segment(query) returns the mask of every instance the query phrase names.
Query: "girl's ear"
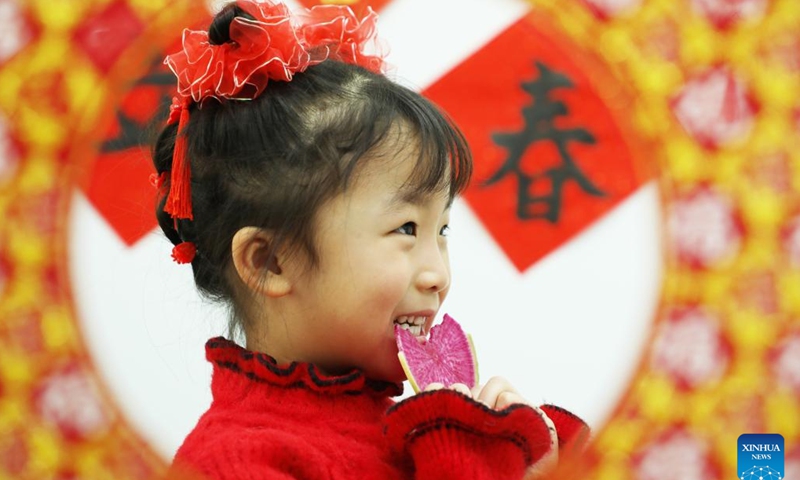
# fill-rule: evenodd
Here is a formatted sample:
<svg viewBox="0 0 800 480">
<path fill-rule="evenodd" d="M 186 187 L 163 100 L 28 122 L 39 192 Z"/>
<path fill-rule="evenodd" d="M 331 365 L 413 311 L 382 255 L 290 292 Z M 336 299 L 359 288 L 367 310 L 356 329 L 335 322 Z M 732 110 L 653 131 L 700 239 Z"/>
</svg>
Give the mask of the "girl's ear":
<svg viewBox="0 0 800 480">
<path fill-rule="evenodd" d="M 232 260 L 238 275 L 244 284 L 254 291 L 270 297 L 280 297 L 289 293 L 292 286 L 288 276 L 282 272 L 281 262 L 277 254 L 271 250 L 273 237 L 269 231 L 255 227 L 243 227 L 235 233 L 232 242 Z"/>
</svg>

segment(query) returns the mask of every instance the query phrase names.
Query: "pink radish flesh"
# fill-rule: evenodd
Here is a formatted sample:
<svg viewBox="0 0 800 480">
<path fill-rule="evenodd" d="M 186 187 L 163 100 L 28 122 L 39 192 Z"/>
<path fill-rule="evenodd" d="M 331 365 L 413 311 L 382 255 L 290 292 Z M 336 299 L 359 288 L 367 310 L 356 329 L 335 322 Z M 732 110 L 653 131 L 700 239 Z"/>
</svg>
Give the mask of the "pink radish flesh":
<svg viewBox="0 0 800 480">
<path fill-rule="evenodd" d="M 430 383 L 440 383 L 446 386 L 461 382 L 472 389 L 477 383 L 477 361 L 471 339 L 453 318 L 445 314 L 442 323 L 432 328 L 429 339 L 421 342 L 408 331 L 396 325 L 395 330 L 399 359 L 409 381 L 416 392 L 423 391 Z"/>
</svg>

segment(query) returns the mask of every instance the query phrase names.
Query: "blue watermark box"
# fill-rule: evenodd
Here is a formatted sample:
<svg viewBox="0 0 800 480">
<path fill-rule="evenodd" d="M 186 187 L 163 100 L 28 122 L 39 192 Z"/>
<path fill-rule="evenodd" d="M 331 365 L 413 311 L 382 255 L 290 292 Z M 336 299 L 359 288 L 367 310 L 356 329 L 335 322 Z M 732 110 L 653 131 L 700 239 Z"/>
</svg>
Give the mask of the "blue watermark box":
<svg viewBox="0 0 800 480">
<path fill-rule="evenodd" d="M 738 439 L 738 479 L 743 480 L 783 480 L 784 470 L 784 437 L 779 434 L 741 434 Z"/>
</svg>

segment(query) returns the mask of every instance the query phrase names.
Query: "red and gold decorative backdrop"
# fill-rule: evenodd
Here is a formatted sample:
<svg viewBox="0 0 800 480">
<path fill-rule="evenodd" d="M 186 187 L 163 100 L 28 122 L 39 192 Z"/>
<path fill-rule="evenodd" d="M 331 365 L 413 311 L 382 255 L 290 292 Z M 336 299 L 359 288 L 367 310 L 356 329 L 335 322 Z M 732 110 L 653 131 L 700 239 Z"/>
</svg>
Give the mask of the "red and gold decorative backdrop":
<svg viewBox="0 0 800 480">
<path fill-rule="evenodd" d="M 665 273 L 658 313 L 645 353 L 621 401 L 595 436 L 581 469 L 581 479 L 722 479 L 736 476 L 736 439 L 741 433 L 776 432 L 786 437 L 786 479 L 800 476 L 800 26 L 800 9 L 793 0 L 539 0 L 531 11 L 425 90 L 461 124 L 478 154 L 477 179 L 465 199 L 512 262 L 521 272 L 649 180 L 656 179 L 664 207 Z M 100 0 L 68 2 L 0 0 L 0 23 L 9 28 L 0 45 L 0 405 L 0 479 L 153 478 L 167 465 L 135 432 L 100 379 L 79 329 L 68 272 L 67 218 L 76 184 L 126 243 L 133 244 L 155 225 L 140 200 L 149 195 L 146 163 L 129 161 L 145 155 L 143 139 L 150 114 L 168 99 L 170 83 L 157 63 L 183 26 L 207 14 L 193 1 Z M 495 79 L 523 84 L 519 90 L 476 98 L 469 88 L 489 66 Z M 538 234 L 518 222 L 525 216 L 561 222 L 532 249 L 525 241 Z M 554 210 L 553 194 L 560 191 L 558 201 L 579 203 L 592 196 L 608 200 L 579 209 Z M 539 166 L 546 175 L 531 171 L 531 156 L 561 161 Z M 518 203 L 492 200 L 499 190 Z M 525 105 L 549 105 L 553 110 L 525 110 Z M 493 127 L 493 144 L 479 134 Z"/>
</svg>

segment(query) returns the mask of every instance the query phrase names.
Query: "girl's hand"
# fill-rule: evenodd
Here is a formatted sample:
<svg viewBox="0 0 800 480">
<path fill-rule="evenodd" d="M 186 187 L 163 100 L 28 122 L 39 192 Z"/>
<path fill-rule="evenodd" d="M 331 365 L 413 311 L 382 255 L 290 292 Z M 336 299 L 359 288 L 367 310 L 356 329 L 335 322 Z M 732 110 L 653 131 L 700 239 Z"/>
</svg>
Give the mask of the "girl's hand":
<svg viewBox="0 0 800 480">
<path fill-rule="evenodd" d="M 448 389 L 456 391 L 465 395 L 471 398 L 473 397 L 472 393 L 467 385 L 460 383 L 449 385 Z M 439 383 L 430 383 L 425 389 L 425 391 L 430 391 L 437 390 L 445 388 L 443 384 Z"/>
<path fill-rule="evenodd" d="M 495 410 L 500 410 L 512 404 L 518 403 L 523 404 L 529 404 L 511 385 L 507 380 L 501 377 L 493 377 L 483 386 L 478 385 L 471 390 L 464 384 L 458 383 L 450 385 L 446 388 L 456 391 L 476 400 Z M 431 391 L 445 388 L 444 384 L 438 383 L 431 383 L 425 389 L 425 391 Z"/>
<path fill-rule="evenodd" d="M 528 468 L 524 480 L 542 480 L 547 478 L 558 465 L 559 457 L 559 447 L 556 429 L 552 420 L 539 407 L 528 402 L 519 394 L 507 380 L 501 377 L 492 377 L 483 387 L 477 386 L 472 390 L 473 398 L 496 410 L 501 410 L 513 404 L 525 404 L 534 409 L 540 416 L 547 427 L 550 435 L 550 450 L 533 465 Z"/>
<path fill-rule="evenodd" d="M 557 465 L 559 460 L 558 441 L 557 433 L 554 424 L 544 411 L 526 401 L 513 387 L 507 380 L 501 377 L 492 377 L 485 385 L 476 387 L 471 390 L 465 384 L 453 384 L 446 388 L 462 393 L 482 403 L 495 410 L 501 410 L 512 404 L 524 404 L 530 406 L 541 416 L 549 431 L 551 447 L 547 454 L 533 465 L 529 467 L 526 473 L 525 480 L 538 480 L 547 478 Z M 442 383 L 432 383 L 424 391 L 430 391 L 445 388 Z"/>
<path fill-rule="evenodd" d="M 513 387 L 505 378 L 499 377 L 493 377 L 483 386 L 478 385 L 472 391 L 472 397 L 476 400 L 495 410 L 500 410 L 514 403 L 525 404 L 529 404 Z"/>
</svg>

